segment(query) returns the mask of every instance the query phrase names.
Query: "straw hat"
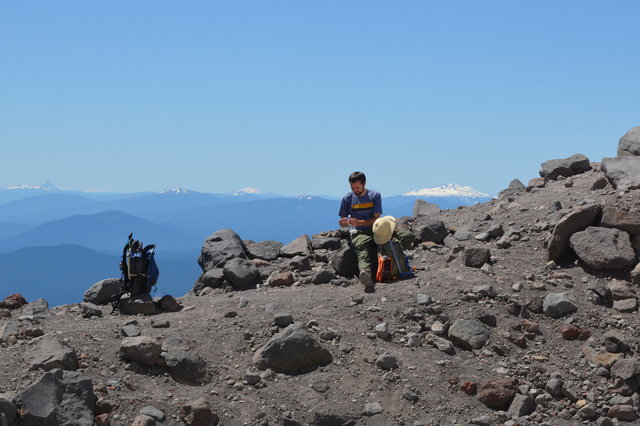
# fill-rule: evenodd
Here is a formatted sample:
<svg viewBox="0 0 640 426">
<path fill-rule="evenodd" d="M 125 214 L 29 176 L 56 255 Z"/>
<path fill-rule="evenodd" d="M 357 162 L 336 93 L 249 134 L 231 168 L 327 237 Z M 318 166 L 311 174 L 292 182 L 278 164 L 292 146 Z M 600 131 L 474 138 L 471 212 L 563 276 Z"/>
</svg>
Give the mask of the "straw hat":
<svg viewBox="0 0 640 426">
<path fill-rule="evenodd" d="M 387 243 L 391 238 L 395 229 L 396 223 L 396 219 L 392 216 L 385 216 L 380 218 L 379 218 L 374 222 L 373 227 L 374 240 L 376 244 L 381 245 Z"/>
</svg>

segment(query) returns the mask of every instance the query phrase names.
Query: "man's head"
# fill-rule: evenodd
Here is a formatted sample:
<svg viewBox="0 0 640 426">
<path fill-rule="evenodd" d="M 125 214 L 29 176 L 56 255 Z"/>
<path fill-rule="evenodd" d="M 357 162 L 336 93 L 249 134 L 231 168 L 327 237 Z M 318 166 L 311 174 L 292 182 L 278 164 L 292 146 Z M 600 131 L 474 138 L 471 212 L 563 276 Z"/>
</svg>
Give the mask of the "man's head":
<svg viewBox="0 0 640 426">
<path fill-rule="evenodd" d="M 365 191 L 366 177 L 364 173 L 360 172 L 353 172 L 349 177 L 349 182 L 352 190 L 354 194 L 358 196 L 363 195 Z"/>
</svg>

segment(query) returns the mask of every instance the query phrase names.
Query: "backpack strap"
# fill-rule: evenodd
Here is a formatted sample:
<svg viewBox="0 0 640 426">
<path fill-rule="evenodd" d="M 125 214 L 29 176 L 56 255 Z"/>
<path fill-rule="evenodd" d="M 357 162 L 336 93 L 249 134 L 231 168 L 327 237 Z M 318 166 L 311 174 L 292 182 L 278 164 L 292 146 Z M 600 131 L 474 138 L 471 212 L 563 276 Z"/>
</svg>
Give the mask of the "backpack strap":
<svg viewBox="0 0 640 426">
<path fill-rule="evenodd" d="M 394 245 L 390 239 L 387 244 L 389 244 L 398 269 L 398 273 L 400 277 L 405 278 L 403 277 L 413 276 L 413 271 L 409 264 L 408 260 L 405 254 L 405 258 L 406 266 L 408 270 L 407 272 L 402 272 L 402 268 L 401 267 L 397 256 L 396 253 Z"/>
</svg>

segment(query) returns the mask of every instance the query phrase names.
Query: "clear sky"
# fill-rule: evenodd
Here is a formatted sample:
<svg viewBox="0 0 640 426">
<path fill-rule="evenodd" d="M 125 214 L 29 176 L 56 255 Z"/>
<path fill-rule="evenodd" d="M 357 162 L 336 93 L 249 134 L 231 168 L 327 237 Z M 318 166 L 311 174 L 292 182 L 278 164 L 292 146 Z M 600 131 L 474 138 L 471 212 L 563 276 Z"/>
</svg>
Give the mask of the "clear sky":
<svg viewBox="0 0 640 426">
<path fill-rule="evenodd" d="M 225 192 L 248 186 L 284 194 L 342 194 L 348 191 L 347 175 L 356 169 L 366 172 L 370 187 L 389 195 L 452 182 L 494 194 L 516 177 L 525 183 L 537 174 L 540 162 L 581 152 L 594 161 L 615 155 L 618 140 L 629 128 L 640 125 L 640 1 L 381 1 L 375 0 L 137 1 L 9 1 L 0 3 L 0 185 L 37 184 L 50 180 L 61 187 L 129 192 L 179 186 L 207 192 Z"/>
</svg>

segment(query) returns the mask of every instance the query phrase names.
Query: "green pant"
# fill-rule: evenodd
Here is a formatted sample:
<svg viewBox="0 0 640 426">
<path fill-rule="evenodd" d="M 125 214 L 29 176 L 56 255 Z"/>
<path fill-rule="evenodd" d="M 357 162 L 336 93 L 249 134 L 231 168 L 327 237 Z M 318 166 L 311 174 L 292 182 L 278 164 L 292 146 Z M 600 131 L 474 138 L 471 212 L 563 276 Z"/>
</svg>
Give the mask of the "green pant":
<svg viewBox="0 0 640 426">
<path fill-rule="evenodd" d="M 377 246 L 373 239 L 373 231 L 357 230 L 355 233 L 351 234 L 351 244 L 357 258 L 358 268 L 360 272 L 365 271 L 369 272 L 373 280 L 377 269 Z"/>
</svg>

